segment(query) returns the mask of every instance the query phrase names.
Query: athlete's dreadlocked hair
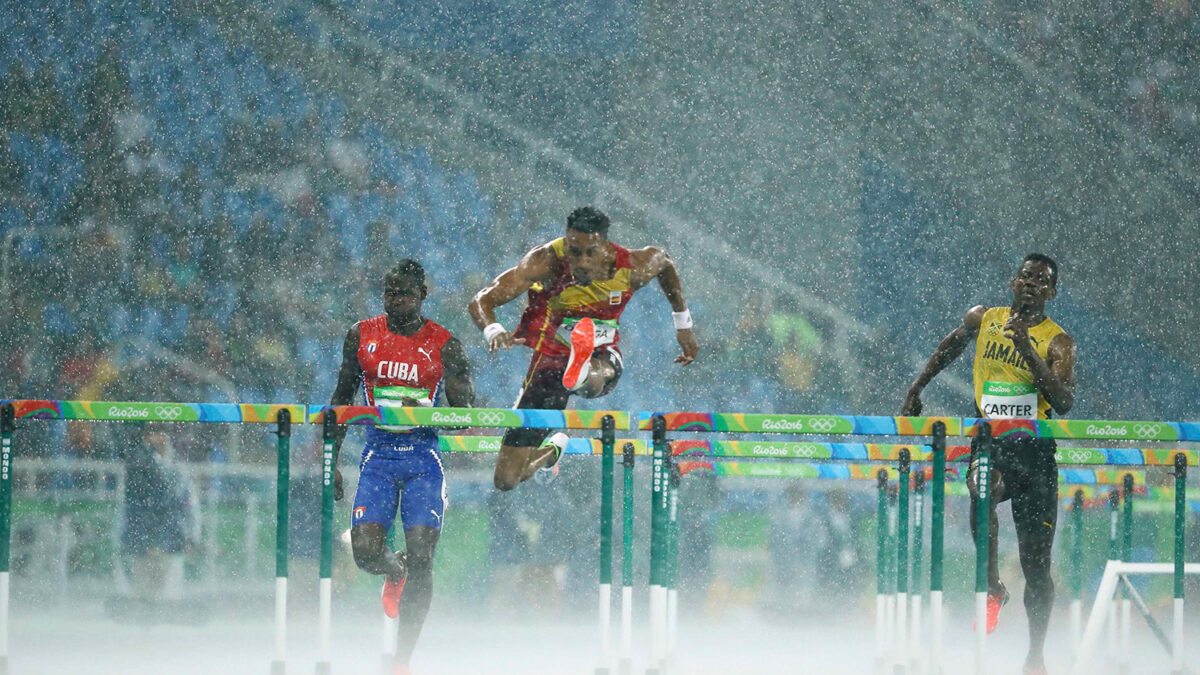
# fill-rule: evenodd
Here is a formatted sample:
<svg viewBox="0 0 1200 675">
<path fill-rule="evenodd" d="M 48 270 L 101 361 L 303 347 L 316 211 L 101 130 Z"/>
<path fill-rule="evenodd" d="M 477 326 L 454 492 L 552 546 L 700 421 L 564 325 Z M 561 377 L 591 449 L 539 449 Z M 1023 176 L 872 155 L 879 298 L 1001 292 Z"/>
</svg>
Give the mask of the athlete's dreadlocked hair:
<svg viewBox="0 0 1200 675">
<path fill-rule="evenodd" d="M 1022 265 L 1028 262 L 1039 262 L 1045 265 L 1051 273 L 1052 277 L 1052 285 L 1056 287 L 1058 278 L 1058 264 L 1050 257 L 1040 253 L 1030 253 L 1022 260 Z"/>
<path fill-rule="evenodd" d="M 592 206 L 585 206 L 576 209 L 570 213 L 567 219 L 567 229 L 585 234 L 599 234 L 606 238 L 610 223 L 606 215 Z"/>
<path fill-rule="evenodd" d="M 424 285 L 425 279 L 425 273 L 422 265 L 418 262 L 412 259 L 405 258 L 398 261 L 394 267 L 387 274 L 384 280 L 398 277 L 402 277 L 410 279 L 419 285 Z"/>
</svg>

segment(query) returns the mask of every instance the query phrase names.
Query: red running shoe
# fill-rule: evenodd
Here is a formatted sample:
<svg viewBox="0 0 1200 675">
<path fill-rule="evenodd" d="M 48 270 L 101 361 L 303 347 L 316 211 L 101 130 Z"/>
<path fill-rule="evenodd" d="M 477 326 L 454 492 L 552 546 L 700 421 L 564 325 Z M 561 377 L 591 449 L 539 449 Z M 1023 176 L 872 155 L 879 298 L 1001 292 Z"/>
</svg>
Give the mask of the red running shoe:
<svg viewBox="0 0 1200 675">
<path fill-rule="evenodd" d="M 988 593 L 987 597 L 986 612 L 986 630 L 988 634 L 994 633 L 998 625 L 998 618 L 1000 610 L 1008 601 L 1010 596 L 1006 589 L 999 594 Z M 977 625 L 973 623 L 973 630 L 978 630 Z"/>
<path fill-rule="evenodd" d="M 1034 667 L 1032 666 L 1024 666 L 1022 671 L 1023 675 L 1048 675 L 1047 669 L 1043 666 Z"/>
<path fill-rule="evenodd" d="M 590 366 L 591 356 L 595 349 L 595 326 L 593 320 L 585 317 L 578 322 L 572 330 L 570 337 L 571 347 L 571 354 L 566 368 L 563 375 L 563 386 L 569 391 L 574 391 L 581 387 L 590 372 Z"/>
<path fill-rule="evenodd" d="M 398 614 L 398 605 L 403 592 L 406 580 L 406 565 L 404 553 L 399 552 L 395 554 L 405 569 L 405 575 L 399 579 L 394 581 L 389 577 L 385 577 L 385 583 L 383 587 L 381 599 L 385 615 L 390 618 L 397 618 Z"/>
</svg>

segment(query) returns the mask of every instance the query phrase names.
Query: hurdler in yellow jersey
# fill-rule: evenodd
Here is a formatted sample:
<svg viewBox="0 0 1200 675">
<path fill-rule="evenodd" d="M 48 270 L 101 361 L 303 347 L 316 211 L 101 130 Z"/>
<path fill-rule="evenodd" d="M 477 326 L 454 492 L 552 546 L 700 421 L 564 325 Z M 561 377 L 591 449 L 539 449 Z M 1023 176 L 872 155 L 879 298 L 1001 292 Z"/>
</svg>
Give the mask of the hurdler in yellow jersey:
<svg viewBox="0 0 1200 675">
<path fill-rule="evenodd" d="M 960 326 L 943 339 L 909 390 L 901 410 L 902 415 L 920 415 L 922 408 L 921 393 L 931 380 L 958 357 L 974 340 L 974 391 L 976 414 L 991 419 L 1047 419 L 1053 414 L 1065 415 L 1074 405 L 1076 348 L 1073 338 L 1045 314 L 1045 304 L 1056 296 L 1058 266 L 1052 259 L 1039 253 L 1026 256 L 1011 283 L 1012 301 L 1010 307 L 972 307 Z M 1026 579 L 1025 604 L 1029 620 L 1030 645 L 1025 662 L 1025 673 L 1045 673 L 1043 647 L 1055 591 L 1051 577 L 1051 553 L 1057 516 L 1057 471 L 1054 440 L 1012 436 L 995 439 L 992 452 L 988 611 L 986 631 L 995 630 L 1000 608 L 1009 596 L 999 578 L 996 555 L 998 522 L 994 509 L 999 502 L 1011 499 L 1021 565 Z M 973 460 L 967 481 L 971 496 L 971 527 L 974 535 L 977 505 L 976 466 Z"/>
</svg>

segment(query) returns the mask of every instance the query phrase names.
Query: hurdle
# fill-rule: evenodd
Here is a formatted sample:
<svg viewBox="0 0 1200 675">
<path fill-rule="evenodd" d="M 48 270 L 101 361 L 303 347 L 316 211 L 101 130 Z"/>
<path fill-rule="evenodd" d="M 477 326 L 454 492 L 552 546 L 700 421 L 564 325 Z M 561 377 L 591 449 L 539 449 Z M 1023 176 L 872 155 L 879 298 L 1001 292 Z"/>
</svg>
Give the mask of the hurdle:
<svg viewBox="0 0 1200 675">
<path fill-rule="evenodd" d="M 178 423 L 276 424 L 276 531 L 273 624 L 269 673 L 283 675 L 287 656 L 288 530 L 288 490 L 290 478 L 290 439 L 294 420 L 322 426 L 322 461 L 321 540 L 318 592 L 319 596 L 318 675 L 329 675 L 332 671 L 332 593 L 334 488 L 333 439 L 338 425 L 400 425 L 404 426 L 505 428 L 526 427 L 550 429 L 602 430 L 605 418 L 615 427 L 628 428 L 629 413 L 618 411 L 581 411 L 433 408 L 402 408 L 279 404 L 82 401 L 0 399 L 0 675 L 7 671 L 10 591 L 9 556 L 11 538 L 13 437 L 16 420 L 140 421 Z M 494 452 L 499 449 L 499 438 L 474 437 L 442 438 L 438 439 L 441 449 L 451 451 Z M 592 444 L 586 439 L 582 444 L 573 443 L 572 454 L 593 454 Z"/>
<path fill-rule="evenodd" d="M 341 424 L 376 424 L 443 427 L 579 429 L 603 431 L 604 417 L 611 414 L 614 429 L 653 432 L 651 552 L 651 667 L 661 673 L 671 670 L 678 632 L 670 595 L 677 575 L 670 563 L 677 554 L 677 536 L 671 524 L 672 491 L 686 462 L 699 462 L 696 453 L 722 460 L 711 464 L 718 475 L 843 479 L 872 473 L 873 467 L 848 462 L 897 461 L 903 449 L 913 462 L 933 462 L 926 486 L 933 504 L 929 537 L 930 649 L 927 662 L 931 672 L 941 672 L 941 550 L 945 495 L 964 493 L 962 484 L 945 485 L 947 463 L 965 462 L 970 448 L 945 445 L 946 436 L 987 435 L 989 423 L 997 436 L 1016 426 L 1040 437 L 1162 442 L 1200 440 L 1200 423 L 1063 420 L 1022 421 L 1012 424 L 968 418 L 624 412 L 430 408 L 375 408 L 363 406 L 307 406 L 292 404 L 230 404 L 27 400 L 0 400 L 5 410 L 0 419 L 5 435 L 0 460 L 0 643 L 0 663 L 8 657 L 8 545 L 11 522 L 13 430 L 17 419 L 275 424 L 277 437 L 275 624 L 270 661 L 272 673 L 279 673 L 286 658 L 287 561 L 286 556 L 286 490 L 291 424 L 298 420 L 323 426 L 322 547 L 321 583 L 328 587 L 332 544 L 332 429 Z M 1194 569 L 1183 561 L 1183 515 L 1187 502 L 1180 478 L 1197 458 L 1193 450 L 1060 447 L 1055 457 L 1063 465 L 1090 466 L 1092 485 L 1106 484 L 1111 472 L 1101 466 L 1175 466 L 1177 510 L 1175 633 L 1182 634 L 1182 575 Z M 667 441 L 666 431 L 681 432 L 931 437 L 931 445 L 730 441 Z M 476 436 L 440 436 L 443 451 L 496 452 L 499 438 Z M 625 615 L 632 617 L 632 570 L 623 572 L 621 668 L 631 670 Z M 330 672 L 332 601 L 322 601 L 319 671 Z M 599 622 L 599 670 L 612 660 L 611 608 L 608 604 L 608 621 Z M 568 454 L 604 454 L 605 439 L 571 439 Z M 632 458 L 648 448 L 643 441 L 626 441 L 626 495 L 633 493 Z M 1079 654 L 1084 655 L 1098 611 L 1105 613 L 1109 605 L 1099 597 L 1080 639 Z M 909 573 L 898 564 L 886 575 L 895 581 L 897 589 L 916 597 L 917 582 L 899 584 L 899 575 Z M 825 464 L 789 464 L 786 470 L 771 466 L 765 459 L 803 459 Z M 1141 573 L 1146 564 L 1117 560 L 1126 573 Z M 624 533 L 627 566 L 632 558 L 632 524 Z M 1173 642 L 1174 659 L 1183 671 L 1182 637 Z M 611 592 L 611 553 L 608 559 L 608 594 L 601 593 L 599 613 Z M 1059 482 L 1072 477 L 1083 469 L 1061 469 Z M 916 632 L 920 622 L 897 616 L 887 626 L 903 620 Z M 607 546 L 611 546 L 611 503 L 609 499 Z M 602 478 L 602 489 L 610 493 L 615 481 Z M 911 551 L 916 564 L 919 539 Z M 908 663 L 891 664 L 903 672 Z M 896 614 L 909 614 L 903 603 Z M 1156 496 L 1160 488 L 1144 488 Z"/>
<path fill-rule="evenodd" d="M 998 437 L 1020 432 L 1032 437 L 1081 440 L 1180 441 L 1200 439 L 1200 424 L 1190 423 L 1101 421 L 1089 420 L 986 420 L 974 418 L 908 418 L 700 413 L 643 413 L 639 413 L 639 429 L 644 429 L 661 417 L 670 431 L 846 435 L 933 435 L 932 446 L 725 441 L 673 441 L 674 453 L 686 455 L 693 462 L 697 453 L 713 458 L 799 458 L 825 460 L 874 459 L 898 460 L 902 448 L 913 452 L 913 460 L 930 461 L 937 467 L 930 474 L 934 504 L 930 563 L 931 627 L 930 672 L 940 673 L 943 642 L 943 616 L 940 605 L 946 461 L 964 462 L 971 456 L 970 446 L 944 446 L 947 426 L 957 435 L 979 436 L 976 455 L 983 458 L 979 479 L 984 487 L 989 485 L 993 428 Z M 1175 449 L 1058 447 L 1055 460 L 1064 465 L 1164 466 L 1174 462 L 1195 462 L 1196 451 Z M 988 532 L 990 525 L 990 488 L 981 489 L 976 528 L 976 622 L 986 625 Z M 713 461 L 710 468 L 718 475 L 742 475 L 764 477 L 833 478 L 835 473 L 803 466 L 750 464 L 744 467 Z M 1112 484 L 1113 471 L 1101 469 L 1067 469 L 1059 469 L 1059 484 Z M 882 624 L 892 629 L 877 632 L 883 640 L 894 634 L 895 623 L 904 619 L 888 614 L 896 599 L 880 585 Z M 986 631 L 978 631 L 975 643 L 976 672 L 986 672 Z M 886 566 L 894 562 L 887 559 L 878 562 L 885 584 L 896 577 Z M 895 655 L 889 648 L 887 658 L 899 672 L 908 665 L 895 662 Z M 1089 480 L 1079 480 L 1085 472 Z"/>
</svg>

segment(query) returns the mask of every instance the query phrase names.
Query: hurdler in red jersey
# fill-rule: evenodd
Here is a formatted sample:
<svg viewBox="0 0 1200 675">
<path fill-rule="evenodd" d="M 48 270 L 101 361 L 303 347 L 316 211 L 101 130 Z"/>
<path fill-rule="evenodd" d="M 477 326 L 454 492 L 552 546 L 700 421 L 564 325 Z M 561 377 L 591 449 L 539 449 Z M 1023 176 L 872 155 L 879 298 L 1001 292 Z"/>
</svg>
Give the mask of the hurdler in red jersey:
<svg viewBox="0 0 1200 675">
<path fill-rule="evenodd" d="M 362 373 L 362 385 L 367 405 L 390 406 L 404 406 L 403 399 L 409 399 L 422 406 L 432 406 L 440 395 L 443 377 L 442 348 L 452 337 L 449 331 L 431 320 L 425 319 L 423 324 L 412 336 L 398 335 L 388 330 L 386 314 L 359 322 L 360 336 L 357 357 Z M 382 440 L 395 433 L 409 430 L 403 427 L 368 427 L 368 440 Z M 418 433 L 436 435 L 433 429 L 418 429 Z"/>
<path fill-rule="evenodd" d="M 534 352 L 516 408 L 564 409 L 571 395 L 594 399 L 612 392 L 624 368 L 618 347 L 621 315 L 634 292 L 656 279 L 673 309 L 676 337 L 683 353 L 675 361 L 686 366 L 695 359 L 698 349 L 676 268 L 663 249 L 652 247 L 632 251 L 608 241 L 609 219 L 593 207 L 583 207 L 569 214 L 565 236 L 532 249 L 520 262 L 474 296 L 468 308 L 474 321 L 484 333 L 490 352 L 522 343 Z M 530 477 L 538 468 L 555 467 L 566 442 L 565 434 L 555 434 L 545 445 L 546 429 L 512 429 L 504 436 L 494 480 L 499 489 L 508 490 Z M 510 302 L 525 293 L 529 301 L 515 332 L 510 333 L 496 320 L 495 308 Z"/>
<path fill-rule="evenodd" d="M 386 576 L 381 598 L 385 614 L 397 618 L 397 645 L 393 666 L 406 669 L 432 598 L 432 560 L 440 534 L 448 494 L 435 429 L 380 426 L 368 427 L 351 518 L 351 545 L 356 565 L 367 573 Z M 342 362 L 331 405 L 351 405 L 361 385 L 368 405 L 389 406 L 432 406 L 443 392 L 448 405 L 468 408 L 474 403 L 470 369 L 461 343 L 444 328 L 420 315 L 427 292 L 423 268 L 414 260 L 402 260 L 385 276 L 383 294 L 384 314 L 355 323 L 347 333 L 342 352 Z M 399 511 L 406 551 L 393 552 L 385 541 Z M 345 429 L 341 426 L 334 442 L 334 499 L 341 499 L 341 475 L 336 463 Z"/>
</svg>

